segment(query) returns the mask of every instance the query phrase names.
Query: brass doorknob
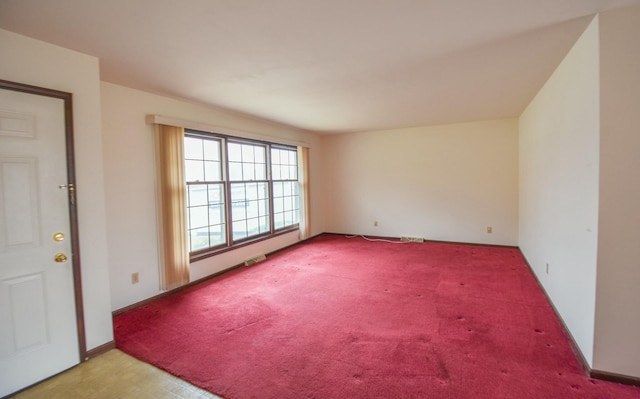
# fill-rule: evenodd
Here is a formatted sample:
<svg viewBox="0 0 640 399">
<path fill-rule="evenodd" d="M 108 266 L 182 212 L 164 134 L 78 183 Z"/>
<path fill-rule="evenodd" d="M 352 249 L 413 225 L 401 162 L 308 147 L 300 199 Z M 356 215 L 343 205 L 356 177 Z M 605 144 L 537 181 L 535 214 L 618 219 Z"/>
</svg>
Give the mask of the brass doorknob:
<svg viewBox="0 0 640 399">
<path fill-rule="evenodd" d="M 65 254 L 61 253 L 57 253 L 54 258 L 55 262 L 61 263 L 67 261 L 67 257 Z"/>
</svg>

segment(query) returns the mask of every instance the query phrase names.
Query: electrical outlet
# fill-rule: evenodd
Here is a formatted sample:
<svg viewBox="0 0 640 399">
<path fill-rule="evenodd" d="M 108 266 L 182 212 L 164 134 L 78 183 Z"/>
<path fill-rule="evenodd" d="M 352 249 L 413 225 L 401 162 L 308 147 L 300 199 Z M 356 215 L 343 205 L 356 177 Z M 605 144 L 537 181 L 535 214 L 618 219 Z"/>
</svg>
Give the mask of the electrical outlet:
<svg viewBox="0 0 640 399">
<path fill-rule="evenodd" d="M 139 273 L 137 272 L 131 274 L 131 283 L 133 284 L 137 284 L 139 281 Z"/>
<path fill-rule="evenodd" d="M 377 220 L 373 222 L 374 227 L 378 227 L 378 221 Z"/>
<path fill-rule="evenodd" d="M 487 232 L 488 234 L 492 234 L 492 227 L 488 226 L 490 227 L 487 227 Z"/>
</svg>

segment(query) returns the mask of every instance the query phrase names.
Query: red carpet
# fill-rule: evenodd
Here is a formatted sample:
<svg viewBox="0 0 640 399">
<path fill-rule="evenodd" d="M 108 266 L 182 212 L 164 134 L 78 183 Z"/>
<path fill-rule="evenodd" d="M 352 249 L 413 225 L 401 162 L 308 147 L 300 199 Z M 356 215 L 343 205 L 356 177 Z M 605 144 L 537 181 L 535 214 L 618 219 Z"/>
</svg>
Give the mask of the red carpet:
<svg viewBox="0 0 640 399">
<path fill-rule="evenodd" d="M 117 348 L 228 399 L 263 398 L 446 398 L 454 399 L 539 398 L 640 398 L 640 389 L 586 378 L 557 319 L 517 249 L 430 243 L 393 244 L 325 235 L 268 258 L 264 262 L 223 275 L 198 286 L 118 316 L 114 319 Z"/>
</svg>

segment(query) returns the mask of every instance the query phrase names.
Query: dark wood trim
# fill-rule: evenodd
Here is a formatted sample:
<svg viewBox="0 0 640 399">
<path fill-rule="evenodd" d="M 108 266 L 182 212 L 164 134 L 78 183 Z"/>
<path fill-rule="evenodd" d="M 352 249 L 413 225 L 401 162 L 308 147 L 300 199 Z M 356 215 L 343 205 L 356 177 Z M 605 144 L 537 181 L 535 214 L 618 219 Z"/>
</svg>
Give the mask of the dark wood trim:
<svg viewBox="0 0 640 399">
<path fill-rule="evenodd" d="M 53 89 L 50 89 L 31 85 L 14 82 L 0 79 L 0 88 L 15 91 L 31 94 L 62 99 L 64 100 L 70 96 L 70 93 Z"/>
<path fill-rule="evenodd" d="M 519 250 L 529 269 L 554 312 L 557 318 L 560 322 L 565 334 L 569 339 L 572 349 L 579 361 L 586 375 L 591 378 L 628 385 L 640 386 L 640 377 L 634 377 L 600 370 L 592 369 L 587 361 L 570 331 L 548 294 L 541 282 L 538 278 L 526 257 L 520 247 Z"/>
<path fill-rule="evenodd" d="M 181 286 L 161 293 L 143 300 L 119 309 L 112 311 L 112 316 L 116 316 L 125 313 L 129 311 L 156 301 L 163 298 L 180 292 L 191 288 L 212 279 L 235 270 L 244 266 L 244 262 L 240 264 L 237 264 L 218 272 L 212 274 L 197 280 L 193 281 Z"/>
<path fill-rule="evenodd" d="M 70 239 L 72 255 L 72 264 L 75 306 L 79 354 L 81 363 L 87 357 L 84 312 L 81 273 L 80 251 L 78 225 L 77 200 L 76 196 L 77 188 L 75 174 L 73 107 L 73 101 L 72 94 L 67 92 L 8 81 L 0 79 L 0 88 L 30 94 L 56 98 L 63 100 L 65 117 L 65 139 L 67 175 L 70 233 Z"/>
<path fill-rule="evenodd" d="M 489 244 L 480 243 L 464 242 L 453 241 L 433 240 L 424 238 L 424 243 L 432 243 L 449 244 L 460 245 L 481 246 L 486 247 L 507 248 L 518 249 L 518 246 L 511 245 Z M 399 237 L 380 236 L 372 235 L 350 234 L 342 233 L 326 232 L 321 234 L 330 235 L 334 235 L 352 237 L 364 237 L 372 239 L 378 239 L 396 241 L 401 242 Z"/>
<path fill-rule="evenodd" d="M 555 306 L 548 293 L 537 276 L 528 260 L 520 248 L 518 248 L 520 253 L 526 264 L 530 272 L 534 278 L 538 286 L 543 293 L 547 301 L 561 325 L 565 335 L 569 340 L 573 351 L 581 365 L 583 370 L 587 376 L 590 375 L 591 369 L 587 361 L 570 331 L 564 320 Z"/>
<path fill-rule="evenodd" d="M 429 240 L 425 239 L 425 242 L 433 243 L 448 244 L 461 245 L 474 246 L 487 247 L 498 248 L 502 248 L 519 249 L 519 247 L 514 245 L 492 244 L 481 243 L 463 242 L 451 241 L 433 240 Z"/>
<path fill-rule="evenodd" d="M 171 290 L 167 291 L 146 299 L 113 311 L 111 315 L 115 316 L 148 304 L 165 297 L 185 290 L 193 287 L 210 280 L 238 269 L 244 267 L 244 263 L 240 263 L 225 269 L 189 283 Z M 302 244 L 303 243 L 325 233 L 323 233 L 298 241 L 294 243 L 267 253 L 266 256 L 268 257 L 291 248 Z"/>
<path fill-rule="evenodd" d="M 85 328 L 84 307 L 82 287 L 82 275 L 80 245 L 79 239 L 80 235 L 79 230 L 77 198 L 77 194 L 78 188 L 76 180 L 73 110 L 73 97 L 70 92 L 65 100 L 65 117 L 66 139 L 67 165 L 67 172 L 69 203 L 70 228 L 72 255 L 72 261 L 74 284 L 74 293 L 76 301 L 76 314 L 77 322 L 78 342 L 80 354 L 80 359 L 87 359 L 86 333 Z"/>
<path fill-rule="evenodd" d="M 112 340 L 104 344 L 90 350 L 86 351 L 85 361 L 89 360 L 105 353 L 111 350 L 116 348 L 115 341 Z"/>
<path fill-rule="evenodd" d="M 640 386 L 640 378 L 609 372 L 599 370 L 591 369 L 589 374 L 591 378 L 597 379 L 628 385 L 636 386 Z"/>
</svg>

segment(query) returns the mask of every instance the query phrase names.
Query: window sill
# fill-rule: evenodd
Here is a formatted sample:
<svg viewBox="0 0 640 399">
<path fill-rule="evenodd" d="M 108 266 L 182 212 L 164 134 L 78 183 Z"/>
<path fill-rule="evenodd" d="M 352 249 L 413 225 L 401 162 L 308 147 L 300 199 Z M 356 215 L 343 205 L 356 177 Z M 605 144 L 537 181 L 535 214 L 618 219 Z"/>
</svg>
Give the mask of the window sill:
<svg viewBox="0 0 640 399">
<path fill-rule="evenodd" d="M 271 239 L 275 237 L 296 231 L 299 231 L 299 225 L 295 225 L 290 227 L 279 230 L 271 234 L 265 236 L 261 236 L 243 241 L 230 246 L 226 246 L 221 248 L 216 248 L 195 253 L 190 254 L 190 263 L 202 260 L 217 255 L 244 247 L 250 245 L 263 241 Z"/>
</svg>

